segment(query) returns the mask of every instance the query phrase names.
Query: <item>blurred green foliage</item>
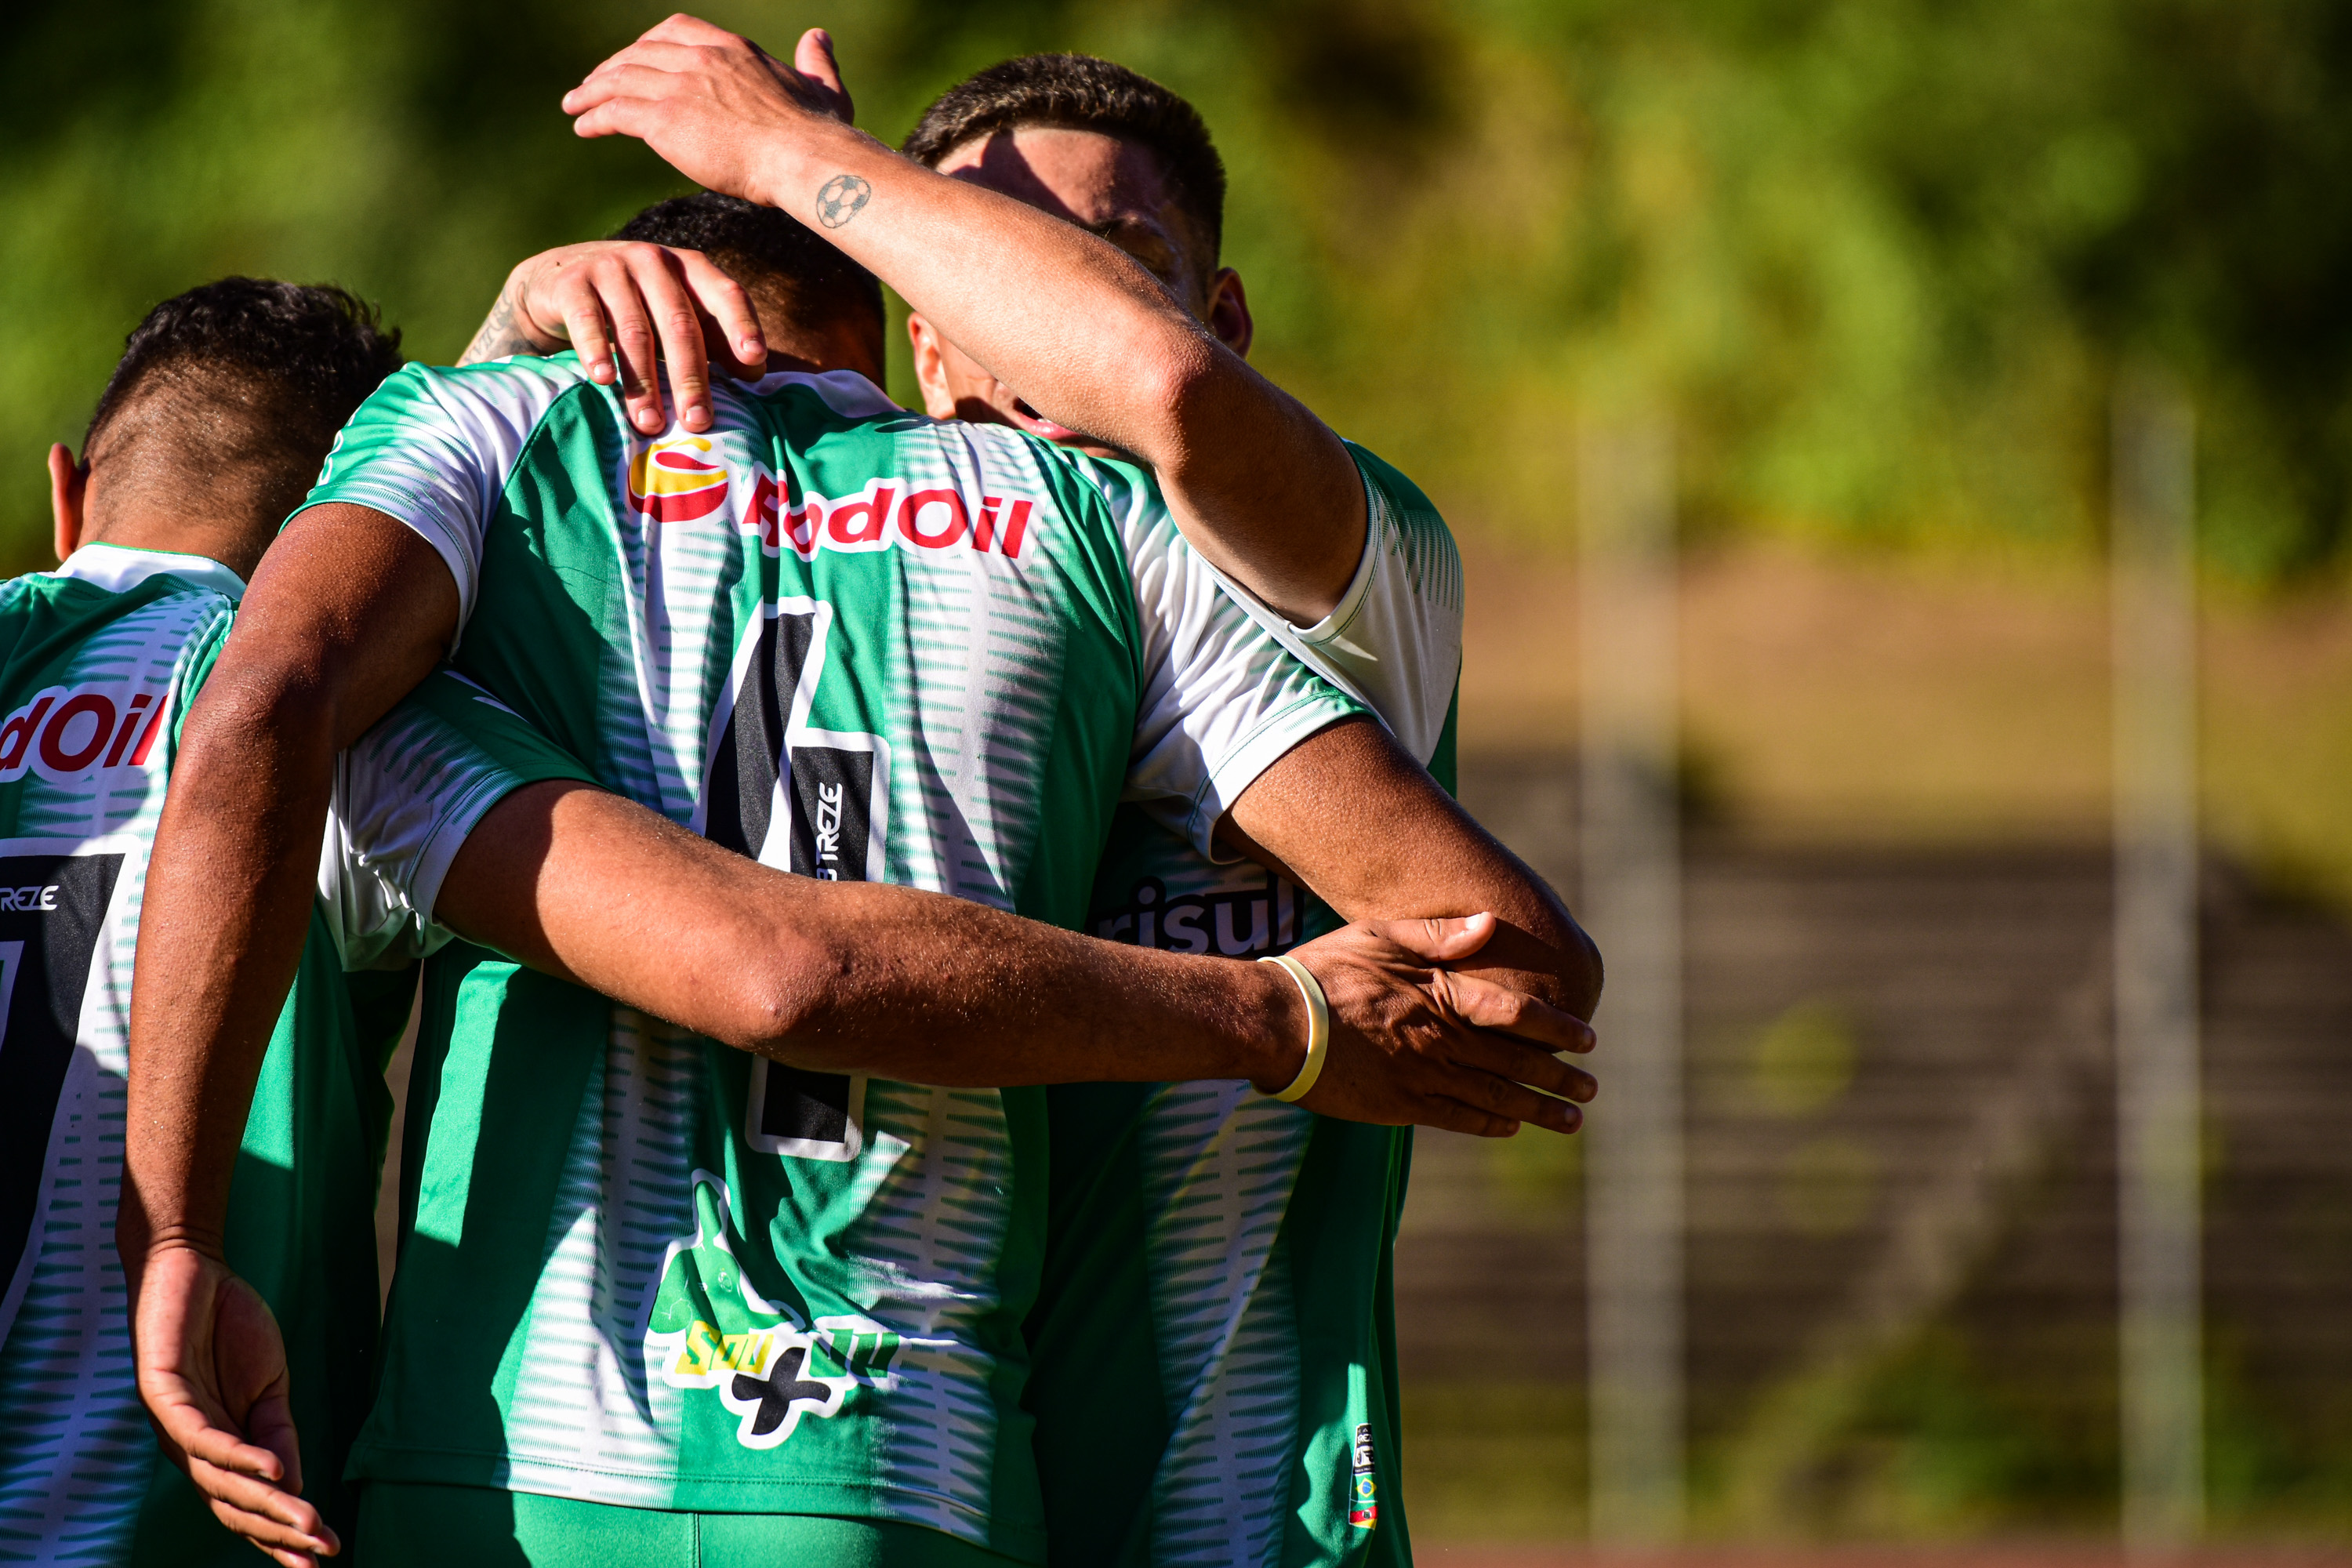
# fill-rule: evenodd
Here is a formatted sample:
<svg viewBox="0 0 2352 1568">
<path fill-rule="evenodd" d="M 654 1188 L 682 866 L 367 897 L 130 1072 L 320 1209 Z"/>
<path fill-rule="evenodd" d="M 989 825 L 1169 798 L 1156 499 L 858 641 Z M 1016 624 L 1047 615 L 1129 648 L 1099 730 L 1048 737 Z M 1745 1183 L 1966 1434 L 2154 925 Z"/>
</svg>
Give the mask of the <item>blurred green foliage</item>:
<svg viewBox="0 0 2352 1568">
<path fill-rule="evenodd" d="M 895 139 L 930 95 L 970 68 L 1022 49 L 1078 47 L 1126 60 L 1195 98 L 1215 127 L 1234 175 L 1228 255 L 1253 286 L 1264 364 L 1341 426 L 1409 468 L 1464 524 L 1540 541 L 1566 531 L 1567 425 L 1578 406 L 1659 405 L 1677 419 L 1686 514 L 1696 531 L 1763 528 L 1903 543 L 1948 539 L 2096 547 L 2107 389 L 2121 364 L 2168 365 L 2200 405 L 2208 556 L 2257 583 L 2326 571 L 2346 557 L 2352 453 L 2352 121 L 2336 108 L 2352 70 L 2352 12 L 2314 0 L 1018 0 L 982 8 L 929 0 L 850 0 L 824 11 L 715 0 L 709 14 L 782 48 L 807 23 L 833 27 L 867 127 Z M 0 101 L 0 414 L 21 438 L 0 478 L 0 557 L 34 564 L 46 535 L 38 448 L 78 435 L 123 333 L 155 299 L 229 270 L 341 280 L 383 301 L 423 358 L 454 356 L 509 264 L 530 249 L 602 232 L 680 182 L 635 143 L 575 142 L 556 105 L 562 91 L 659 13 L 613 0 L 19 0 L 0 52 L 10 90 Z"/>
</svg>

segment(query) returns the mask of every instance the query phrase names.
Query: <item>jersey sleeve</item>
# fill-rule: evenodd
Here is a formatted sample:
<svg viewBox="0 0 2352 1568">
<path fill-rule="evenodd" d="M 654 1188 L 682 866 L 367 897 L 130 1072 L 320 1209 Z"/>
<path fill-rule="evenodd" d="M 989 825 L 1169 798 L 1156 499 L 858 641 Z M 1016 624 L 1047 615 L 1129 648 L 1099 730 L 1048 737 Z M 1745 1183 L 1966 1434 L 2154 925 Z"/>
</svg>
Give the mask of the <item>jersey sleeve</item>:
<svg viewBox="0 0 2352 1568">
<path fill-rule="evenodd" d="M 338 436 L 318 482 L 298 511 L 333 501 L 358 504 L 393 516 L 425 539 L 446 563 L 459 590 L 461 631 L 476 605 L 484 531 L 532 433 L 559 396 L 587 382 L 574 354 L 521 358 L 448 370 L 412 363 L 389 378 L 360 406 Z"/>
<path fill-rule="evenodd" d="M 1260 773 L 1297 743 L 1339 720 L 1368 713 L 1367 706 L 1316 672 L 1223 586 L 1218 574 L 1183 540 L 1150 476 L 1122 464 L 1084 460 L 1095 487 L 1111 505 L 1129 566 L 1139 615 L 1140 700 L 1124 794 L 1213 859 L 1230 860 L 1212 842 L 1216 823 Z"/>
<path fill-rule="evenodd" d="M 447 942 L 449 933 L 432 923 L 437 895 L 458 850 L 493 805 L 518 788 L 550 778 L 593 780 L 588 770 L 480 688 L 446 668 L 430 677 L 339 758 L 320 876 L 320 903 L 348 971 L 391 966 L 422 956 Z"/>
<path fill-rule="evenodd" d="M 164 752 L 167 776 L 183 746 L 184 727 L 194 700 L 224 649 L 234 622 L 236 605 L 224 597 L 213 608 L 208 625 L 186 643 L 173 670 L 168 700 L 168 710 L 160 721 L 168 726 L 168 738 Z M 146 753 L 150 748 L 142 742 L 133 747 L 134 754 Z"/>
<path fill-rule="evenodd" d="M 1365 700 L 1406 749 L 1427 766 L 1436 760 L 1461 675 L 1464 610 L 1463 571 L 1457 546 L 1445 522 L 1423 492 L 1390 465 L 1349 442 L 1367 494 L 1367 540 L 1359 568 L 1338 605 L 1321 621 L 1306 628 L 1284 624 L 1285 642 L 1326 676 Z"/>
</svg>

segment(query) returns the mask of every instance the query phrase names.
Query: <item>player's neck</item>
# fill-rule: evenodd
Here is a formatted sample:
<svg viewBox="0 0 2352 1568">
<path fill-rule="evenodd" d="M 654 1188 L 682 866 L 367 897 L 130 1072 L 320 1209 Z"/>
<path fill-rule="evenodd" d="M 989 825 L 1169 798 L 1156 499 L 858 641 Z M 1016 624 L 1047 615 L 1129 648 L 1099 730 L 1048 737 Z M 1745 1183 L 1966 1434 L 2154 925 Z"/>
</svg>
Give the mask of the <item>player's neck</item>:
<svg viewBox="0 0 2352 1568">
<path fill-rule="evenodd" d="M 879 342 L 869 341 L 875 334 L 858 331 L 851 323 L 836 322 L 816 331 L 794 324 L 771 331 L 770 352 L 764 368 L 771 374 L 785 371 L 811 374 L 850 371 L 865 376 L 878 387 L 886 384 Z"/>
</svg>

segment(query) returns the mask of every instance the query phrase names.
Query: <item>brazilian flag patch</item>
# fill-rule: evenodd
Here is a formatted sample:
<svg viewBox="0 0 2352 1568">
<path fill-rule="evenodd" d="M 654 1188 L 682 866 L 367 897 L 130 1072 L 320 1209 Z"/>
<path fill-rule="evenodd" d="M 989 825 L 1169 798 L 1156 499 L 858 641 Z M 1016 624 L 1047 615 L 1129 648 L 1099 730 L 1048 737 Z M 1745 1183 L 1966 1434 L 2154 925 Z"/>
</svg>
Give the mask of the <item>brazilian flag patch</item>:
<svg viewBox="0 0 2352 1568">
<path fill-rule="evenodd" d="M 1353 1454 L 1349 1522 L 1352 1527 L 1369 1529 L 1376 1526 L 1378 1516 L 1374 1453 L 1370 1426 L 1360 1425 L 1356 1429 Z"/>
</svg>

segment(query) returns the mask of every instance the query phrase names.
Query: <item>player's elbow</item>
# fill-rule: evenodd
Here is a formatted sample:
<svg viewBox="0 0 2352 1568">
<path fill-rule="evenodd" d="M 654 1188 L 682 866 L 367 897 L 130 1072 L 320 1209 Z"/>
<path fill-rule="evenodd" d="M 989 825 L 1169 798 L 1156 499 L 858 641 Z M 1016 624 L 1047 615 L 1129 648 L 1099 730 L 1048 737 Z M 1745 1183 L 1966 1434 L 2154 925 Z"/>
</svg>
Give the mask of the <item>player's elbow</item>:
<svg viewBox="0 0 2352 1568">
<path fill-rule="evenodd" d="M 266 658 L 225 658 L 188 710 L 173 771 L 175 786 L 199 788 L 197 781 L 257 771 L 274 777 L 306 759 L 322 764 L 332 756 L 335 719 L 332 691 L 315 668 L 295 661 Z"/>
<path fill-rule="evenodd" d="M 703 1031 L 738 1048 L 813 1068 L 826 1064 L 801 1059 L 817 1049 L 835 1012 L 841 965 L 828 941 L 792 930 L 770 931 L 757 962 L 733 966 L 714 990 L 712 1016 L 702 1025 Z"/>
<path fill-rule="evenodd" d="M 728 976 L 714 997 L 716 1016 L 703 1026 L 706 1032 L 735 1047 L 764 1055 L 777 1055 L 786 1043 L 807 1030 L 813 1012 L 807 989 L 801 977 L 772 962 Z"/>
<path fill-rule="evenodd" d="M 1541 903 L 1530 922 L 1530 929 L 1546 949 L 1547 1002 L 1590 1022 L 1598 1005 L 1604 981 L 1603 961 L 1597 944 L 1548 885 L 1529 873 L 1531 884 L 1542 893 Z"/>
<path fill-rule="evenodd" d="M 1564 994 L 1561 1005 L 1580 1018 L 1591 1021 L 1598 1005 L 1605 979 L 1602 957 L 1597 945 L 1580 925 L 1571 922 L 1559 974 Z"/>
<path fill-rule="evenodd" d="M 1232 390 L 1227 384 L 1232 366 L 1200 342 L 1174 337 L 1134 356 L 1129 381 L 1141 423 L 1156 450 L 1138 453 L 1151 461 L 1165 484 L 1181 485 L 1190 468 L 1213 453 L 1223 437 L 1221 426 L 1233 403 Z"/>
</svg>

